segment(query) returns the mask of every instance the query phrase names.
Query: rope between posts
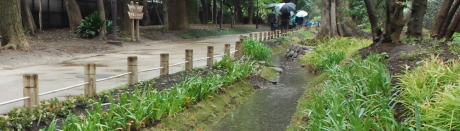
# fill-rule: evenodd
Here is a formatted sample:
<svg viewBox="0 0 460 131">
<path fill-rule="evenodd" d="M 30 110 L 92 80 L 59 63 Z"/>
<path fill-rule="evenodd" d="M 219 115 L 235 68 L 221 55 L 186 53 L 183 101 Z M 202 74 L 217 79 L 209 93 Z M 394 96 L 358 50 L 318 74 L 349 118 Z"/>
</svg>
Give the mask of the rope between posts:
<svg viewBox="0 0 460 131">
<path fill-rule="evenodd" d="M 29 97 L 22 97 L 24 98 L 20 98 L 8 101 L 1 103 L 0 102 L 0 106 L 7 104 L 13 103 L 14 102 L 21 101 L 27 99 L 29 99 Z"/>
<path fill-rule="evenodd" d="M 187 63 L 189 61 L 185 61 L 185 62 L 176 63 L 176 64 L 169 65 L 169 67 L 176 66 L 178 65 Z"/>
<path fill-rule="evenodd" d="M 207 57 L 203 58 L 195 59 L 193 61 L 205 60 L 210 58 L 211 57 Z"/>
<path fill-rule="evenodd" d="M 138 73 L 140 73 L 154 70 L 162 69 L 164 67 L 158 67 L 156 68 L 149 69 L 138 71 Z"/>
<path fill-rule="evenodd" d="M 129 72 L 125 73 L 113 76 L 101 79 L 95 81 L 98 82 L 103 81 L 115 78 L 120 77 L 122 76 L 131 74 L 133 72 Z"/>
<path fill-rule="evenodd" d="M 89 82 L 85 82 L 85 83 L 78 84 L 76 85 L 70 86 L 63 88 L 47 92 L 39 94 L 39 96 L 45 95 L 61 91 L 77 87 L 84 85 L 89 84 Z"/>
</svg>

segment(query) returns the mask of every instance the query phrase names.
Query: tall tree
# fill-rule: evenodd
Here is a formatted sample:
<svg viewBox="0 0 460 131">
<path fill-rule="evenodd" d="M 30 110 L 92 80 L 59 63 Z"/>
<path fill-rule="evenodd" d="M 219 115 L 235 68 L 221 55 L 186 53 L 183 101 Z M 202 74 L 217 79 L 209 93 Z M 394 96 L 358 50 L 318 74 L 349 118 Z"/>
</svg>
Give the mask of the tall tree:
<svg viewBox="0 0 460 131">
<path fill-rule="evenodd" d="M 175 8 L 166 8 L 168 9 L 167 12 L 170 17 L 168 19 L 169 19 L 169 29 L 172 30 L 179 30 L 188 29 L 189 27 L 189 22 L 188 24 L 186 5 L 187 1 L 185 0 L 168 0 L 167 5 Z M 173 17 L 170 16 L 175 16 Z"/>
<path fill-rule="evenodd" d="M 150 4 L 148 4 L 148 0 L 143 0 L 143 19 L 141 21 L 141 25 L 145 26 L 150 25 L 151 21 L 149 10 L 150 10 Z"/>
<path fill-rule="evenodd" d="M 79 25 L 81 24 L 82 18 L 80 10 L 78 5 L 75 0 L 64 0 L 66 7 L 69 21 L 70 27 L 72 31 L 76 30 Z"/>
<path fill-rule="evenodd" d="M 169 7 L 170 5 L 169 0 L 164 0 L 162 1 L 163 5 L 163 26 L 164 24 L 163 29 L 164 33 L 165 32 L 169 31 L 169 24 L 170 26 L 169 19 Z"/>
<path fill-rule="evenodd" d="M 411 8 L 411 12 L 409 21 L 408 28 L 406 34 L 406 35 L 410 37 L 421 38 L 422 36 L 423 22 L 424 16 L 426 12 L 427 6 L 427 0 L 414 0 Z"/>
<path fill-rule="evenodd" d="M 378 28 L 378 18 L 377 18 L 374 6 L 372 2 L 372 0 L 364 0 L 366 8 L 368 13 L 368 17 L 371 25 L 372 35 L 373 41 L 376 42 L 379 40 L 381 35 L 382 35 L 382 31 L 381 30 L 379 26 Z"/>
<path fill-rule="evenodd" d="M 460 5 L 460 0 L 456 0 L 453 5 L 452 5 L 442 26 L 441 29 L 438 34 L 439 34 L 438 37 L 440 38 L 444 37 L 448 37 L 450 36 L 446 36 L 446 33 L 448 29 L 451 24 L 455 24 L 451 22 L 453 21 L 452 20 L 455 14 L 459 14 L 456 12 L 460 12 L 460 10 L 458 10 L 458 9 Z"/>
<path fill-rule="evenodd" d="M 212 10 L 213 10 L 212 13 L 213 17 L 212 15 L 213 21 L 212 19 L 213 23 L 213 24 L 217 24 L 217 13 L 218 15 L 217 10 L 217 0 L 213 0 L 212 7 L 213 7 Z"/>
<path fill-rule="evenodd" d="M 197 0 L 187 0 L 187 10 L 188 22 L 194 24 L 198 24 L 200 23 L 199 14 L 199 7 L 198 5 L 199 1 Z"/>
<path fill-rule="evenodd" d="M 21 0 L 21 10 L 22 22 L 27 32 L 31 35 L 35 35 L 35 33 L 37 29 L 37 27 L 32 16 L 32 14 L 29 6 L 26 0 Z"/>
<path fill-rule="evenodd" d="M 249 17 L 248 15 L 249 19 L 249 24 L 253 24 L 254 10 L 254 0 L 250 0 L 249 11 L 248 13 Z"/>
<path fill-rule="evenodd" d="M 202 24 L 207 24 L 209 19 L 208 20 L 209 9 L 208 4 L 206 0 L 201 0 L 202 7 L 203 13 L 202 20 Z"/>
<path fill-rule="evenodd" d="M 348 12 L 349 8 L 349 4 L 347 0 L 323 0 L 321 4 L 322 18 L 321 23 L 322 21 L 322 25 L 318 34 L 316 38 L 330 37 L 339 36 L 349 37 L 350 36 L 362 36 L 363 34 L 352 20 L 350 16 L 345 12 Z"/>
<path fill-rule="evenodd" d="M 23 31 L 22 25 L 21 12 L 21 6 L 20 1 L 16 0 L 0 0 L 0 9 L 2 9 L 2 11 L 0 11 L 0 17 L 5 18 L 2 20 L 0 20 L 0 34 L 2 37 L 2 44 L 5 44 L 4 49 L 11 48 L 15 49 L 14 50 L 18 49 L 27 51 L 30 50 L 30 46 L 27 41 Z"/>
<path fill-rule="evenodd" d="M 434 25 L 432 30 L 431 31 L 431 37 L 438 37 L 439 32 L 441 29 L 445 19 L 454 0 L 444 0 L 443 4 L 442 4 L 440 9 L 436 17 Z"/>
<path fill-rule="evenodd" d="M 100 35 L 101 38 L 105 38 L 106 34 L 106 20 L 105 13 L 104 4 L 103 0 L 97 0 L 98 10 L 99 17 L 102 21 L 103 23 L 101 28 Z"/>
<path fill-rule="evenodd" d="M 405 0 L 386 0 L 386 19 L 384 25 L 384 31 L 382 35 L 376 40 L 374 40 L 379 42 L 374 42 L 374 45 L 378 45 L 381 43 L 385 43 L 400 44 L 400 38 L 402 30 L 405 24 L 404 19 L 403 11 L 404 5 Z M 379 34 L 381 33 L 375 31 L 380 31 L 377 29 L 373 29 L 373 34 Z M 375 15 L 375 12 L 368 11 L 369 16 Z M 366 8 L 370 8 L 372 6 L 366 6 Z M 366 4 L 370 2 L 366 0 Z M 370 10 L 372 9 L 367 9 Z"/>
</svg>

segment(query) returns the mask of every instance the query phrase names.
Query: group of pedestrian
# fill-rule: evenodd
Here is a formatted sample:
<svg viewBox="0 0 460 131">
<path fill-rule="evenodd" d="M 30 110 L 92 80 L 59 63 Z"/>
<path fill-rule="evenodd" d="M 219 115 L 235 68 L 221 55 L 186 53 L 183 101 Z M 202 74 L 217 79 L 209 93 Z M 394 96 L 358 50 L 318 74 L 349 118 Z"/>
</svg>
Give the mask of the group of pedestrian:
<svg viewBox="0 0 460 131">
<path fill-rule="evenodd" d="M 268 22 L 270 25 L 272 31 L 273 31 L 279 28 L 280 29 L 282 30 L 294 28 L 301 28 L 304 26 L 307 26 L 305 27 L 310 28 L 314 26 L 319 26 L 319 22 L 311 23 L 313 22 L 309 21 L 305 22 L 305 21 L 305 17 L 297 17 L 296 15 L 286 14 L 282 14 L 278 17 L 280 17 L 280 25 L 278 25 L 277 13 L 276 13 L 275 9 L 272 9 L 271 13 L 269 13 L 268 18 Z M 290 26 L 289 22 L 292 22 L 292 26 Z M 293 13 L 292 11 L 291 13 Z M 305 25 L 303 24 L 305 23 Z"/>
</svg>

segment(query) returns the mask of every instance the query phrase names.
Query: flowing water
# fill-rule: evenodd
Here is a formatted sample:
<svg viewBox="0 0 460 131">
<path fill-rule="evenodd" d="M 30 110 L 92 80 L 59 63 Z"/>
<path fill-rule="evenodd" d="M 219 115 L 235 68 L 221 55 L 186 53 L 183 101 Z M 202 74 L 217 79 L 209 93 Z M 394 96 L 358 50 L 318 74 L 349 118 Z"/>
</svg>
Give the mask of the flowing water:
<svg viewBox="0 0 460 131">
<path fill-rule="evenodd" d="M 279 77 L 279 81 L 277 85 L 270 85 L 268 88 L 260 90 L 255 93 L 243 104 L 238 107 L 232 112 L 221 120 L 212 130 L 215 131 L 282 131 L 286 130 L 290 123 L 291 118 L 296 109 L 298 100 L 303 93 L 304 89 L 309 81 L 313 79 L 316 75 L 310 74 L 305 71 L 295 62 L 288 61 L 285 59 L 283 54 L 278 54 L 273 56 L 272 60 L 275 65 L 283 69 L 283 73 Z"/>
</svg>

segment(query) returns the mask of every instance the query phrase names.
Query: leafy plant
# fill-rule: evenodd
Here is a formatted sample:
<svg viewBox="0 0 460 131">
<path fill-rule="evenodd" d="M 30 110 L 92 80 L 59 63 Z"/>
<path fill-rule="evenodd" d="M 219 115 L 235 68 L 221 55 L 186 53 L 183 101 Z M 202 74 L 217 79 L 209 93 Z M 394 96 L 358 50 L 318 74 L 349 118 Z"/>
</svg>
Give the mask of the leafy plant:
<svg viewBox="0 0 460 131">
<path fill-rule="evenodd" d="M 245 39 L 243 45 L 243 54 L 252 58 L 259 61 L 263 61 L 270 62 L 271 60 L 272 51 L 271 50 L 268 46 L 260 42 L 250 39 Z"/>
<path fill-rule="evenodd" d="M 74 33 L 76 35 L 79 37 L 90 38 L 97 36 L 98 36 L 101 30 L 102 26 L 104 22 L 99 18 L 98 12 L 95 12 L 91 14 L 83 19 L 81 23 L 77 28 Z M 112 21 L 108 21 L 104 23 L 106 23 L 107 31 L 108 32 L 110 33 L 113 28 L 113 23 Z"/>
<path fill-rule="evenodd" d="M 324 84 L 322 93 L 313 93 L 313 100 L 307 105 L 309 110 L 305 112 L 309 117 L 309 124 L 306 130 L 360 130 L 364 131 L 371 130 L 408 130 L 411 126 L 396 121 L 394 117 L 394 113 L 392 101 L 394 101 L 392 95 L 392 87 L 390 86 L 391 78 L 386 66 L 386 62 L 381 55 L 372 54 L 365 60 L 355 59 L 345 66 L 335 65 L 328 67 L 329 78 Z"/>
<path fill-rule="evenodd" d="M 433 55 L 433 56 L 421 62 L 419 66 L 412 69 L 407 68 L 404 74 L 397 76 L 400 82 L 398 84 L 400 91 L 400 96 L 398 100 L 409 108 L 410 115 L 416 114 L 408 119 L 414 124 L 421 123 L 422 130 L 460 130 L 460 121 L 456 118 L 460 118 L 460 114 L 456 113 L 460 107 L 459 103 L 460 93 L 459 87 L 460 83 L 459 79 L 460 75 L 460 69 L 459 62 L 454 60 L 444 61 Z M 412 106 L 414 103 L 418 103 L 416 107 Z"/>
</svg>

